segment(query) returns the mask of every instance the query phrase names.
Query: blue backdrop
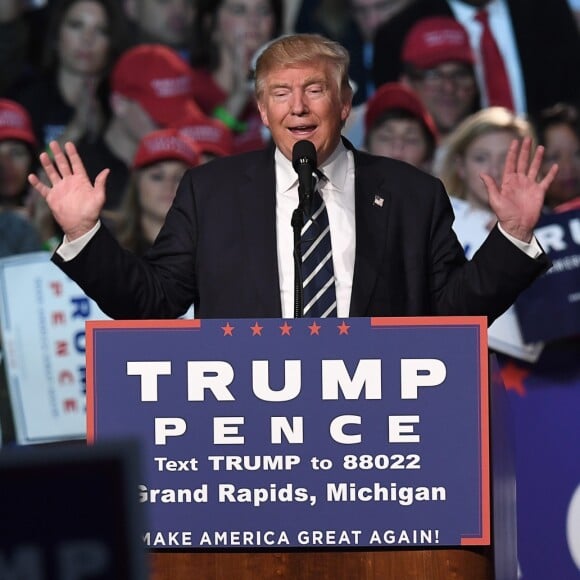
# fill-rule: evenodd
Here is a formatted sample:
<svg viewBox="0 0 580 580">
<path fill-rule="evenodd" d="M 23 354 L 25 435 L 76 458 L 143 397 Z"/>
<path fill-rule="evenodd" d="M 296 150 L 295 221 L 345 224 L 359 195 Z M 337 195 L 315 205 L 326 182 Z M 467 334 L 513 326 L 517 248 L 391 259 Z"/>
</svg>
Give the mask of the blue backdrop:
<svg viewBox="0 0 580 580">
<path fill-rule="evenodd" d="M 530 365 L 505 357 L 500 357 L 503 378 L 511 402 L 516 442 L 516 454 L 518 522 L 518 553 L 520 576 L 523 580 L 577 579 L 580 575 L 580 339 L 548 346 L 536 364 Z"/>
</svg>

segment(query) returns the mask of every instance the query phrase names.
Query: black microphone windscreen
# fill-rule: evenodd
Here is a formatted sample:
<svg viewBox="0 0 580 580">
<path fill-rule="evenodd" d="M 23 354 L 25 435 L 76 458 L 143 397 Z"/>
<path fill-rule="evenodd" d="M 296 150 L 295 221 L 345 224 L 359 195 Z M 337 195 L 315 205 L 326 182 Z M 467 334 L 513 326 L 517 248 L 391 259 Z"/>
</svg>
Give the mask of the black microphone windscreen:
<svg viewBox="0 0 580 580">
<path fill-rule="evenodd" d="M 311 141 L 306 140 L 302 140 L 295 143 L 292 153 L 292 165 L 297 172 L 300 165 L 310 164 L 313 171 L 317 166 L 317 155 L 315 147 Z"/>
</svg>

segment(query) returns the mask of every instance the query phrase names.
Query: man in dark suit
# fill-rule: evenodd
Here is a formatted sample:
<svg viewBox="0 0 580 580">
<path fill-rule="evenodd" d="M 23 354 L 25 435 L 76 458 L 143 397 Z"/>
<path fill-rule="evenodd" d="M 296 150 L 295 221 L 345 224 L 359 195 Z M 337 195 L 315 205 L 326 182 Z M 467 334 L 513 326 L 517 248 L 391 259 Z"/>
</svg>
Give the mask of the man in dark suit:
<svg viewBox="0 0 580 580">
<path fill-rule="evenodd" d="M 553 0 L 548 2 L 524 0 L 423 0 L 413 3 L 379 28 L 375 37 L 374 52 L 373 77 L 376 87 L 385 82 L 398 80 L 402 72 L 401 49 L 407 33 L 415 22 L 423 18 L 442 15 L 457 18 L 466 29 L 471 39 L 475 55 L 479 55 L 479 44 L 481 36 L 481 25 L 474 19 L 477 9 L 486 8 L 490 14 L 490 24 L 498 26 L 500 50 L 505 49 L 510 55 L 504 54 L 515 99 L 515 111 L 521 113 L 535 113 L 559 101 L 576 102 L 580 101 L 580 36 L 566 0 Z M 483 79 L 483 74 L 479 70 L 479 78 Z M 482 106 L 487 104 L 483 98 Z"/>
<path fill-rule="evenodd" d="M 537 180 L 542 154 L 539 148 L 530 162 L 530 142 L 512 143 L 501 185 L 483 175 L 499 223 L 474 259 L 468 263 L 452 230 L 453 212 L 441 182 L 404 163 L 357 152 L 341 139 L 340 130 L 351 109 L 352 92 L 348 80 L 348 54 L 340 45 L 317 36 L 298 35 L 279 38 L 262 53 L 256 67 L 256 93 L 263 122 L 270 129 L 275 148 L 217 160 L 186 172 L 153 250 L 142 260 L 123 250 L 99 221 L 107 170 L 103 170 L 92 185 L 72 144 L 65 145 L 66 155 L 56 143 L 51 144 L 54 162 L 43 152 L 40 160 L 51 186 L 43 185 L 34 174 L 29 180 L 47 202 L 66 235 L 53 260 L 114 318 L 158 318 L 180 316 L 193 301 L 197 317 L 291 317 L 294 292 L 291 215 L 299 200 L 297 180 L 291 161 L 295 142 L 308 139 L 315 146 L 320 169 L 327 178 L 319 183 L 329 218 L 338 316 L 486 315 L 492 320 L 511 304 L 519 292 L 548 267 L 548 260 L 533 239 L 533 229 L 541 210 L 544 195 L 557 170 L 554 166 L 542 181 Z"/>
</svg>

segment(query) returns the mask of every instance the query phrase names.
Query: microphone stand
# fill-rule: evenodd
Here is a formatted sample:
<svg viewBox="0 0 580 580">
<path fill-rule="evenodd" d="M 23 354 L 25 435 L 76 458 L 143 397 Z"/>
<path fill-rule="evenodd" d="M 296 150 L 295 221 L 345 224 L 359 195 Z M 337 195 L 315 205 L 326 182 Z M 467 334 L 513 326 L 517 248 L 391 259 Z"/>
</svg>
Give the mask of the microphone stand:
<svg viewBox="0 0 580 580">
<path fill-rule="evenodd" d="M 306 199 L 303 188 L 300 184 L 298 188 L 299 198 L 299 204 L 292 214 L 291 223 L 293 230 L 294 249 L 293 253 L 294 261 L 294 318 L 303 318 L 303 289 L 302 270 L 301 266 L 302 260 L 301 237 L 301 233 L 304 223 L 304 206 Z"/>
</svg>

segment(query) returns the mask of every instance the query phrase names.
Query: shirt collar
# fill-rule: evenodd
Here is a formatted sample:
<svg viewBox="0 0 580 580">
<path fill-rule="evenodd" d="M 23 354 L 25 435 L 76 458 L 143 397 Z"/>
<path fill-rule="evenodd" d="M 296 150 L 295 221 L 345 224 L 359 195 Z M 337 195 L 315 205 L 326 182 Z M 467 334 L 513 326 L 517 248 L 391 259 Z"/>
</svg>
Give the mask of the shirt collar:
<svg viewBox="0 0 580 580">
<path fill-rule="evenodd" d="M 347 150 L 341 140 L 334 151 L 330 156 L 318 169 L 323 173 L 327 180 L 322 187 L 340 191 L 344 190 L 347 174 L 348 163 L 347 154 Z M 291 161 L 284 156 L 278 148 L 275 149 L 275 165 L 277 185 L 277 191 L 281 193 L 286 193 L 296 186 L 298 180 L 296 172 L 293 167 Z"/>
</svg>

